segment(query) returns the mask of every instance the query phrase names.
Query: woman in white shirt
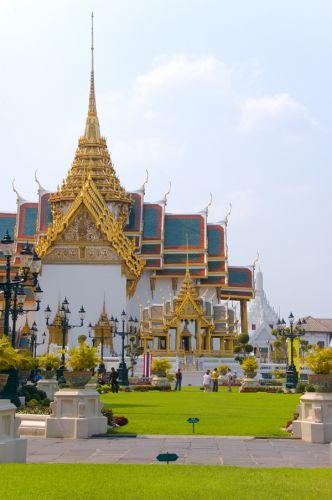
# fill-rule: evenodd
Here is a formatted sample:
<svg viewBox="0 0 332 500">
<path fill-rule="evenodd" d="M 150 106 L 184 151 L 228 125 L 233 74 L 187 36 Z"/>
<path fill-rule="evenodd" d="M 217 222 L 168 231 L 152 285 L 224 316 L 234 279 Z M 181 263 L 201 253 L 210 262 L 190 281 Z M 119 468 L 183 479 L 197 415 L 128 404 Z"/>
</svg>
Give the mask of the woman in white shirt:
<svg viewBox="0 0 332 500">
<path fill-rule="evenodd" d="M 203 376 L 203 384 L 204 392 L 209 392 L 211 388 L 211 379 L 210 370 L 207 370 L 205 374 Z"/>
</svg>

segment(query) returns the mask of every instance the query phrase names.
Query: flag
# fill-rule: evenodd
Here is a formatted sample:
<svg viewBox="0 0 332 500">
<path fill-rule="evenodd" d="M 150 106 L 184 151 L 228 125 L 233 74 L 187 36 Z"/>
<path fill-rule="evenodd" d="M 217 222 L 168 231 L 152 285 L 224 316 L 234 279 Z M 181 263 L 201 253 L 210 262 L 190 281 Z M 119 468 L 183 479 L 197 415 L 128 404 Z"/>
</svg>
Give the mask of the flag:
<svg viewBox="0 0 332 500">
<path fill-rule="evenodd" d="M 147 378 L 151 377 L 152 369 L 152 354 L 148 352 L 144 354 L 143 363 L 143 377 Z"/>
</svg>

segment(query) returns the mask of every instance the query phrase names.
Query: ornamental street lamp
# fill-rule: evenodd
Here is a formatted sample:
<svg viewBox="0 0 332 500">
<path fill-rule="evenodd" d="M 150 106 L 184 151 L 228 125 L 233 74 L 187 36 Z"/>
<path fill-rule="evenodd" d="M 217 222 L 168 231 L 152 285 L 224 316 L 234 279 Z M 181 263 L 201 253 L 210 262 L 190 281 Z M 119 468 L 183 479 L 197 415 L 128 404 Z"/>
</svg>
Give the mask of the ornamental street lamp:
<svg viewBox="0 0 332 500">
<path fill-rule="evenodd" d="M 16 323 L 18 315 L 27 312 L 39 310 L 42 294 L 37 278 L 41 265 L 41 261 L 37 254 L 32 251 L 28 243 L 24 246 L 20 254 L 20 273 L 11 278 L 12 268 L 12 258 L 14 254 L 14 241 L 10 236 L 7 230 L 5 235 L 0 242 L 0 250 L 4 256 L 6 261 L 5 270 L 5 281 L 0 284 L 0 289 L 4 295 L 4 335 L 8 337 L 10 332 L 9 324 L 10 316 L 12 320 L 11 337 L 11 343 L 14 348 L 16 347 Z M 6 385 L 1 394 L 0 398 L 10 399 L 16 406 L 20 406 L 20 401 L 17 394 L 18 382 L 18 371 L 13 368 L 8 370 L 9 377 Z M 35 298 L 37 304 L 35 309 L 24 310 L 23 307 L 26 296 L 25 289 L 30 287 L 34 288 Z"/>
<path fill-rule="evenodd" d="M 30 245 L 26 242 L 20 254 L 20 263 L 21 265 L 20 274 L 17 272 L 15 276 L 11 280 L 11 272 L 12 270 L 11 261 L 14 251 L 14 242 L 7 231 L 0 243 L 0 248 L 6 259 L 6 274 L 5 281 L 0 284 L 0 288 L 3 292 L 5 301 L 4 316 L 4 335 L 9 336 L 9 319 L 12 318 L 11 339 L 12 346 L 16 348 L 16 324 L 18 316 L 26 312 L 39 311 L 43 293 L 39 285 L 37 278 L 41 265 L 41 260 L 35 252 L 32 252 Z M 23 307 L 26 297 L 25 288 L 34 288 L 34 296 L 36 303 L 36 308 L 25 310 Z"/>
<path fill-rule="evenodd" d="M 100 352 L 101 362 L 99 366 L 99 370 L 104 369 L 104 362 L 103 364 L 104 356 L 104 348 L 105 340 L 104 329 L 106 325 L 104 320 L 100 320 L 97 325 L 96 324 L 94 328 L 90 322 L 89 325 L 89 336 L 92 340 L 93 347 L 95 347 L 96 342 L 100 340 L 101 350 Z M 100 326 L 101 330 L 101 334 L 100 336 L 96 336 L 96 332 L 93 336 L 92 334 L 92 330 L 96 330 L 96 326 Z M 111 334 L 113 330 L 112 325 L 111 324 Z"/>
<path fill-rule="evenodd" d="M 130 332 L 134 322 L 131 316 L 126 326 L 127 315 L 124 310 L 121 315 L 122 325 L 122 331 L 119 332 L 117 328 L 118 321 L 116 317 L 115 320 L 112 315 L 111 319 L 111 323 L 114 335 L 120 335 L 122 340 L 121 357 L 121 362 L 119 363 L 118 372 L 119 375 L 118 382 L 120 386 L 129 386 L 128 369 L 125 360 L 125 346 L 124 342 L 126 337 Z"/>
<path fill-rule="evenodd" d="M 43 337 L 43 341 L 42 342 L 38 342 L 38 330 L 36 322 L 33 322 L 33 323 L 30 330 L 30 348 L 32 357 L 36 358 L 37 347 L 45 344 L 46 337 L 46 333 L 44 332 L 42 336 Z"/>
<path fill-rule="evenodd" d="M 60 311 L 60 325 L 62 333 L 62 345 L 61 366 L 57 373 L 57 377 L 60 378 L 63 374 L 65 367 L 65 350 L 68 339 L 68 333 L 70 329 L 83 326 L 84 321 L 86 313 L 82 305 L 78 312 L 78 315 L 80 320 L 80 324 L 76 325 L 70 324 L 69 321 L 71 312 L 69 308 L 69 303 L 66 297 L 65 298 L 61 305 Z M 50 325 L 49 320 L 52 312 L 48 304 L 44 312 L 44 316 L 46 321 L 46 326 L 56 326 L 54 323 Z"/>
<path fill-rule="evenodd" d="M 294 364 L 294 352 L 293 343 L 295 339 L 305 335 L 305 329 L 301 326 L 307 322 L 303 319 L 298 321 L 294 327 L 294 317 L 291 312 L 288 318 L 289 322 L 289 328 L 284 319 L 280 320 L 280 318 L 277 323 L 277 327 L 279 335 L 284 338 L 290 340 L 290 362 L 287 369 L 286 374 L 286 388 L 293 389 L 295 388 L 298 382 L 298 373 Z"/>
</svg>

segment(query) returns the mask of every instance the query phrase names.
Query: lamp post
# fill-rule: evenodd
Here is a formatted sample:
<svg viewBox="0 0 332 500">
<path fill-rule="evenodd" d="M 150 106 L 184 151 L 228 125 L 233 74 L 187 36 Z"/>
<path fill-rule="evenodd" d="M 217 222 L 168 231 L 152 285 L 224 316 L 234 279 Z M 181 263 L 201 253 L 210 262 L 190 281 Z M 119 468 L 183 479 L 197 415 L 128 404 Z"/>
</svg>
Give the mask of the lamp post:
<svg viewBox="0 0 332 500">
<path fill-rule="evenodd" d="M 280 318 L 277 323 L 277 327 L 279 335 L 284 338 L 290 340 L 290 363 L 288 363 L 288 367 L 286 373 L 286 388 L 293 389 L 295 388 L 298 382 L 298 373 L 294 364 L 294 349 L 293 344 L 295 339 L 305 335 L 305 329 L 301 326 L 307 322 L 304 320 L 299 320 L 294 327 L 294 317 L 291 312 L 288 318 L 289 322 L 289 328 L 284 319 L 280 320 Z"/>
<path fill-rule="evenodd" d="M 38 346 L 46 344 L 45 343 L 46 337 L 46 333 L 44 332 L 42 336 L 43 337 L 43 341 L 42 342 L 38 342 L 38 331 L 36 322 L 33 322 L 33 323 L 30 330 L 30 348 L 32 357 L 36 358 L 37 348 Z"/>
<path fill-rule="evenodd" d="M 104 362 L 103 364 L 104 356 L 104 347 L 105 339 L 104 332 L 105 322 L 101 319 L 98 324 L 93 327 L 91 323 L 89 323 L 89 336 L 92 340 L 92 343 L 94 347 L 96 342 L 96 341 L 100 340 L 101 350 L 100 352 L 101 362 L 99 366 L 99 370 L 104 369 Z M 96 334 L 92 335 L 92 330 L 96 330 L 96 326 L 100 326 L 101 328 L 101 334 L 100 336 L 96 336 Z M 112 327 L 111 330 L 112 332 Z"/>
<path fill-rule="evenodd" d="M 56 377 L 60 378 L 63 374 L 65 367 L 65 352 L 66 345 L 68 338 L 68 333 L 70 329 L 83 326 L 85 315 L 86 314 L 83 306 L 79 309 L 78 314 L 80 320 L 80 324 L 76 325 L 70 324 L 69 320 L 71 312 L 69 308 L 69 303 L 66 297 L 65 298 L 61 305 L 60 312 L 60 317 L 61 323 L 60 323 L 62 334 L 62 345 L 61 366 Z M 52 312 L 48 304 L 44 312 L 47 326 L 54 326 L 48 322 Z"/>
<path fill-rule="evenodd" d="M 20 274 L 17 273 L 11 280 L 11 274 L 12 268 L 11 261 L 14 251 L 14 242 L 7 231 L 5 235 L 0 242 L 0 248 L 6 259 L 6 272 L 5 281 L 0 284 L 0 288 L 3 292 L 5 301 L 4 314 L 4 335 L 9 337 L 9 321 L 11 316 L 12 320 L 11 337 L 12 346 L 16 348 L 16 324 L 18 316 L 26 312 L 39 311 L 43 293 L 39 285 L 37 278 L 41 265 L 41 260 L 36 253 L 32 251 L 28 243 L 24 246 L 20 254 L 20 261 L 21 267 Z M 26 297 L 25 289 L 30 287 L 34 288 L 34 296 L 36 303 L 36 308 L 27 310 L 23 309 L 23 307 Z"/>
<path fill-rule="evenodd" d="M 126 322 L 127 316 L 124 310 L 121 315 L 122 325 L 122 331 L 118 331 L 117 326 L 118 322 L 117 318 L 111 318 L 111 322 L 113 329 L 114 334 L 120 335 L 122 340 L 121 355 L 121 362 L 119 363 L 118 372 L 119 375 L 118 382 L 120 386 L 129 386 L 128 369 L 125 360 L 125 343 L 124 345 L 125 338 L 130 332 L 131 322 L 132 324 L 132 319 L 130 316 L 129 324 L 126 329 Z M 129 325 L 129 330 L 127 329 Z"/>
</svg>

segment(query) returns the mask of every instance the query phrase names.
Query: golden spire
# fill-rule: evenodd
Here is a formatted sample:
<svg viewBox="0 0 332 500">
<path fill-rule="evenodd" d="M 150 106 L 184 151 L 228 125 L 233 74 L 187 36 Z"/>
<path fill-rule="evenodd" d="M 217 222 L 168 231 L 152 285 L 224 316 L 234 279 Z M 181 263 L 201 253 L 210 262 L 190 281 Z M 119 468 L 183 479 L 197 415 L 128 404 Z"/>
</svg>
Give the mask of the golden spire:
<svg viewBox="0 0 332 500">
<path fill-rule="evenodd" d="M 91 18 L 91 68 L 90 83 L 89 102 L 88 115 L 86 121 L 85 133 L 84 135 L 87 140 L 94 143 L 100 139 L 100 130 L 96 107 L 95 91 L 94 78 L 94 43 L 93 20 L 94 16 L 92 11 Z"/>
<path fill-rule="evenodd" d="M 118 206 L 111 209 L 118 220 L 125 224 L 132 203 L 132 199 L 121 185 L 115 171 L 107 148 L 106 139 L 100 135 L 100 130 L 96 107 L 94 76 L 94 43 L 93 20 L 93 12 L 91 19 L 91 72 L 90 81 L 89 104 L 84 135 L 80 137 L 74 160 L 66 179 L 58 191 L 50 195 L 49 199 L 51 204 L 53 219 L 62 218 L 68 208 L 74 201 L 81 191 L 87 180 L 89 175 L 103 198 L 110 209 L 109 203 L 113 203 Z"/>
</svg>

